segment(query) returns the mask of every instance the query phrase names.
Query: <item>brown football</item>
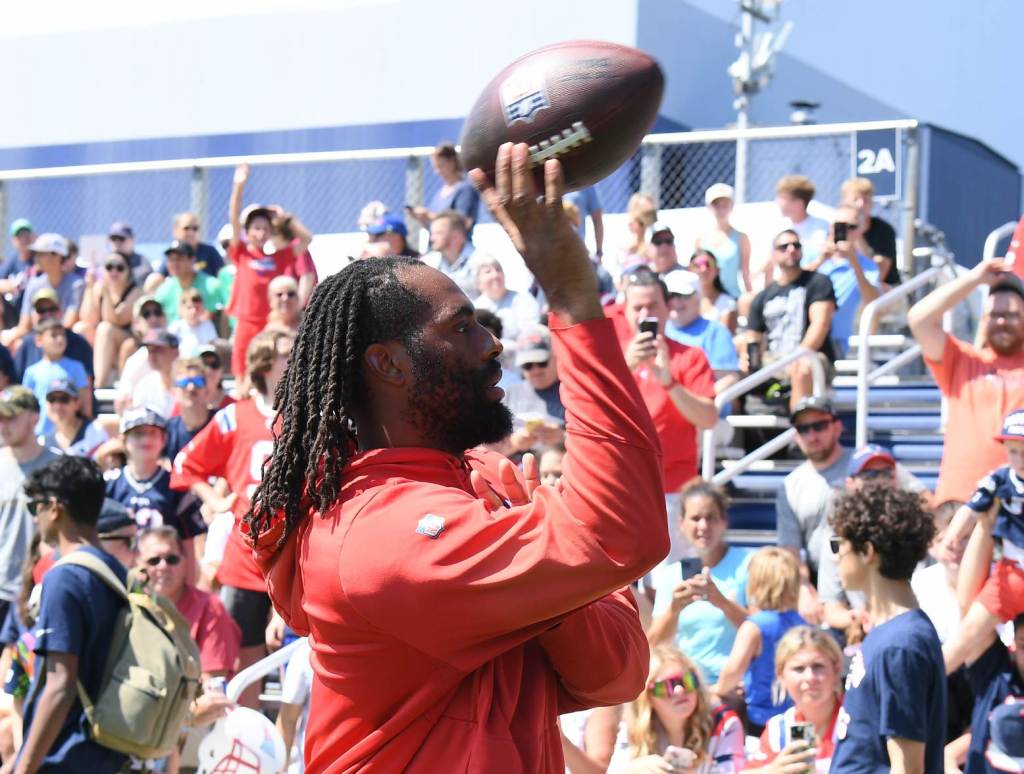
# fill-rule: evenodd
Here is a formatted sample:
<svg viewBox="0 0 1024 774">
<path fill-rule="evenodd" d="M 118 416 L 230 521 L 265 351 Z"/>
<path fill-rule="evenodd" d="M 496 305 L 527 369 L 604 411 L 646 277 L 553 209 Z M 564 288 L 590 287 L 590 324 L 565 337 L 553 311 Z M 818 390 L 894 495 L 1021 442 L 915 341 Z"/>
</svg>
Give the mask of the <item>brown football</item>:
<svg viewBox="0 0 1024 774">
<path fill-rule="evenodd" d="M 462 161 L 466 169 L 482 168 L 492 180 L 497 149 L 504 142 L 528 143 L 541 192 L 543 162 L 551 157 L 562 161 L 568 192 L 595 184 L 618 168 L 634 153 L 658 116 L 665 80 L 659 64 L 646 53 L 630 47 L 603 41 L 570 41 L 550 45 L 523 56 L 501 71 L 485 88 L 466 118 L 460 139 Z"/>
</svg>

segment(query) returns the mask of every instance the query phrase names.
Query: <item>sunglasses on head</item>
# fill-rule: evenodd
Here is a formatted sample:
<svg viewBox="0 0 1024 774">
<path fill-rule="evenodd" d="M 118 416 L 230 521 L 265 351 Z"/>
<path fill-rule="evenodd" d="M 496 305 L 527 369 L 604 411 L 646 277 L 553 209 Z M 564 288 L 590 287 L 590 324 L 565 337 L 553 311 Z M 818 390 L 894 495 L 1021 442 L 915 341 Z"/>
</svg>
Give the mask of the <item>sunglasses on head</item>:
<svg viewBox="0 0 1024 774">
<path fill-rule="evenodd" d="M 656 681 L 650 682 L 647 687 L 648 691 L 656 698 L 670 698 L 678 687 L 682 687 L 686 693 L 691 693 L 697 690 L 700 684 L 696 672 L 689 671 L 680 675 L 672 676 Z"/>
<path fill-rule="evenodd" d="M 548 367 L 550 361 L 539 362 L 527 363 L 521 366 L 524 371 L 529 371 L 538 368 L 542 369 Z"/>
<path fill-rule="evenodd" d="M 190 387 L 194 387 L 198 389 L 205 387 L 206 383 L 205 377 L 201 375 L 193 375 L 191 376 L 181 377 L 175 381 L 175 386 L 182 389 L 186 389 Z"/>
<path fill-rule="evenodd" d="M 674 245 L 674 237 L 656 237 L 651 240 L 651 243 L 656 246 L 667 245 Z"/>
<path fill-rule="evenodd" d="M 119 273 L 127 271 L 127 266 L 122 263 L 113 262 L 111 263 L 107 263 L 104 268 L 108 272 Z"/>
<path fill-rule="evenodd" d="M 166 554 L 147 558 L 144 563 L 150 567 L 157 567 L 161 562 L 165 562 L 169 566 L 175 566 L 182 562 L 182 557 L 176 554 Z"/>
<path fill-rule="evenodd" d="M 54 393 L 56 394 L 47 395 L 45 400 L 49 403 L 58 404 L 68 404 L 73 400 L 72 396 L 65 393 Z"/>
<path fill-rule="evenodd" d="M 834 419 L 826 419 L 807 423 L 793 425 L 799 435 L 806 435 L 812 432 L 821 432 L 825 430 L 833 423 Z"/>
</svg>

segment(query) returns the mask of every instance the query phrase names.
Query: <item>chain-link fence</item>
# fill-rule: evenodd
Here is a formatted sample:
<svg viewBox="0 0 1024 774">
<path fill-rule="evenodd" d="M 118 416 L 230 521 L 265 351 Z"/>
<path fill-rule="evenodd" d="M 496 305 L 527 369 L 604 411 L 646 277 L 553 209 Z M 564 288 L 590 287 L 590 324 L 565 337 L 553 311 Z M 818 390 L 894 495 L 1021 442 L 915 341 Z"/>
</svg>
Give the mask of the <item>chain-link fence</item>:
<svg viewBox="0 0 1024 774">
<path fill-rule="evenodd" d="M 317 235 L 356 232 L 359 211 L 368 201 L 379 200 L 398 213 L 406 205 L 427 202 L 442 184 L 430 166 L 430 148 L 416 148 L 295 154 L 98 165 L 52 169 L 0 171 L 0 222 L 5 230 L 15 218 L 29 218 L 37 232 L 56 231 L 74 239 L 103 237 L 114 220 L 132 224 L 140 252 L 154 253 L 171 238 L 172 217 L 181 211 L 198 213 L 204 238 L 210 242 L 226 220 L 233 166 L 246 160 L 253 168 L 246 200 L 279 204 L 299 214 Z M 906 169 L 917 161 L 906 152 L 915 139 L 913 121 L 733 131 L 694 132 L 649 136 L 626 164 L 596 186 L 606 213 L 623 212 L 632 193 L 646 191 L 666 210 L 701 207 L 705 190 L 714 182 L 737 183 L 738 143 L 746 142 L 746 162 L 740 194 L 747 202 L 772 201 L 778 179 L 787 174 L 804 174 L 815 182 L 821 202 L 837 204 L 842 181 L 864 170 L 861 136 L 891 143 L 894 171 L 879 163 L 870 169 L 884 178 L 882 204 L 890 206 L 890 219 L 899 228 L 913 221 L 912 175 Z M 490 219 L 481 211 L 481 223 Z"/>
</svg>

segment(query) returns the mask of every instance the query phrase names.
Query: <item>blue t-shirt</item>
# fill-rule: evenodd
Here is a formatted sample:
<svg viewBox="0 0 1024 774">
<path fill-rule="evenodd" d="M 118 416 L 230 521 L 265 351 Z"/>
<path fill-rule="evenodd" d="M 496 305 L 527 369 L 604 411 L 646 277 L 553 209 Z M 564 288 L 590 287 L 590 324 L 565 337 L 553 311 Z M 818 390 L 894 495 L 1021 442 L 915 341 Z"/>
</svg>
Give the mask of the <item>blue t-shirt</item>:
<svg viewBox="0 0 1024 774">
<path fill-rule="evenodd" d="M 705 352 L 711 368 L 717 371 L 739 371 L 739 358 L 732 336 L 727 327 L 717 321 L 698 316 L 691 324 L 685 327 L 679 327 L 669 320 L 664 328 L 666 337 L 678 343 L 699 348 Z"/>
<path fill-rule="evenodd" d="M 64 356 L 81 363 L 90 377 L 94 376 L 93 367 L 93 351 L 87 340 L 73 331 L 66 330 L 67 346 Z M 22 338 L 22 346 L 18 349 L 14 362 L 18 381 L 23 380 L 25 372 L 28 367 L 42 360 L 43 354 L 41 349 L 35 342 L 35 336 L 30 334 Z"/>
<path fill-rule="evenodd" d="M 1006 540 L 1018 547 L 1024 549 L 1024 481 L 1008 465 L 995 470 L 979 482 L 975 491 L 966 505 L 972 510 L 979 513 L 987 511 L 991 506 L 994 499 L 998 497 L 1000 501 L 993 536 Z"/>
<path fill-rule="evenodd" d="M 836 726 L 837 744 L 832 761 L 832 771 L 873 773 L 889 770 L 890 764 L 886 744 L 888 738 L 905 738 L 925 743 L 924 770 L 927 774 L 942 774 L 946 720 L 947 683 L 940 641 L 927 615 L 919 610 L 910 610 L 870 630 L 852 661 L 846 683 L 846 693 Z"/>
<path fill-rule="evenodd" d="M 19 381 L 16 371 L 14 361 L 9 351 L 6 347 L 0 346 L 0 371 L 7 379 L 11 383 L 16 383 Z"/>
<path fill-rule="evenodd" d="M 820 265 L 818 272 L 828 277 L 833 285 L 837 306 L 832 322 L 832 335 L 838 347 L 839 357 L 845 357 L 849 347 L 849 338 L 854 332 L 854 325 L 862 297 L 857 282 L 856 275 L 849 261 L 843 258 L 830 258 Z M 869 283 L 877 287 L 879 283 L 879 270 L 874 261 L 857 253 L 857 259 Z"/>
<path fill-rule="evenodd" d="M 985 755 L 991 736 L 989 718 L 991 711 L 1006 702 L 1008 697 L 1018 697 L 1024 699 L 1024 680 L 1016 669 L 1014 662 L 1006 647 L 997 637 L 987 651 L 972 664 L 966 667 L 966 674 L 975 699 L 971 723 L 971 740 L 963 774 L 993 774 L 997 771 L 988 764 Z"/>
<path fill-rule="evenodd" d="M 701 600 L 692 603 L 683 609 L 679 615 L 676 639 L 677 646 L 699 665 L 707 684 L 716 683 L 729 655 L 735 639 L 736 629 L 723 612 L 709 602 Z M 753 554 L 753 549 L 730 546 L 718 564 L 710 569 L 710 575 L 724 596 L 745 607 L 749 560 Z M 656 592 L 653 614 L 658 616 L 670 608 L 673 591 L 682 582 L 682 569 L 677 561 L 657 569 L 653 582 Z"/>
<path fill-rule="evenodd" d="M 746 619 L 758 627 L 761 637 L 761 652 L 751 663 L 744 676 L 744 687 L 749 719 L 760 726 L 766 724 L 771 717 L 786 710 L 792 705 L 792 701 L 786 693 L 780 703 L 773 702 L 773 685 L 776 676 L 775 663 L 775 652 L 777 643 L 790 628 L 808 623 L 794 610 L 780 611 L 764 610 L 753 614 Z"/>
<path fill-rule="evenodd" d="M 474 225 L 478 221 L 480 200 L 479 192 L 469 181 L 464 178 L 452 187 L 446 196 L 440 188 L 429 201 L 428 209 L 436 215 L 446 210 L 455 210 L 468 219 L 472 219 Z M 471 238 L 473 229 L 471 226 L 468 231 L 468 237 Z"/>
<path fill-rule="evenodd" d="M 41 360 L 26 369 L 22 384 L 32 391 L 39 402 L 41 410 L 36 427 L 36 434 L 46 434 L 53 428 L 53 424 L 45 412 L 46 396 L 50 384 L 56 379 L 68 379 L 78 391 L 89 386 L 89 378 L 83 365 L 77 360 L 65 356 L 57 361 Z"/>
<path fill-rule="evenodd" d="M 58 565 L 48 571 L 43 584 L 39 614 L 35 627 L 37 660 L 34 676 L 24 710 L 24 733 L 27 740 L 45 680 L 45 659 L 48 653 L 72 654 L 78 657 L 78 677 L 87 695 L 96 699 L 109 653 L 109 645 L 119 610 L 124 603 L 107 584 L 87 568 L 71 565 Z M 119 771 L 128 757 L 94 742 L 89 737 L 82 707 L 77 695 L 56 739 L 43 761 L 40 772 L 86 772 L 100 774 Z M 89 546 L 77 550 L 86 551 L 103 560 L 123 583 L 126 578 L 126 570 L 114 557 L 95 547 Z"/>
<path fill-rule="evenodd" d="M 140 531 L 152 527 L 164 525 L 173 527 L 184 540 L 206 532 L 207 527 L 200 513 L 201 502 L 189 491 L 178 491 L 170 489 L 170 473 L 163 468 L 159 468 L 153 476 L 143 481 L 137 480 L 128 469 L 128 467 L 111 469 L 104 474 L 106 482 L 106 496 L 124 506 L 136 521 Z"/>
<path fill-rule="evenodd" d="M 211 409 L 205 422 L 194 430 L 189 430 L 185 425 L 182 417 L 179 415 L 169 418 L 166 430 L 166 442 L 162 455 L 173 461 L 179 451 L 185 447 L 212 418 L 216 412 Z"/>
</svg>

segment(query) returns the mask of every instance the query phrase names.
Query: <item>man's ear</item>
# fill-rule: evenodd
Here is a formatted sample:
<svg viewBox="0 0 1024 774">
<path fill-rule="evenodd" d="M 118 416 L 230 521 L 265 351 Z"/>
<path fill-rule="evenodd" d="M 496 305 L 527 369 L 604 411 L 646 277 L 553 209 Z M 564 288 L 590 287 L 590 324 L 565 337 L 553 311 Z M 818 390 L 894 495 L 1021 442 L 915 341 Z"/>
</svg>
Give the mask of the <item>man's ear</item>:
<svg viewBox="0 0 1024 774">
<path fill-rule="evenodd" d="M 869 542 L 865 542 L 863 550 L 859 552 L 863 558 L 865 564 L 877 567 L 880 562 L 880 558 L 873 544 Z"/>
<path fill-rule="evenodd" d="M 395 387 L 400 387 L 408 383 L 411 377 L 412 368 L 411 360 L 405 347 L 400 342 L 372 343 L 364 352 L 364 366 L 365 376 L 368 383 L 379 382 Z"/>
</svg>

